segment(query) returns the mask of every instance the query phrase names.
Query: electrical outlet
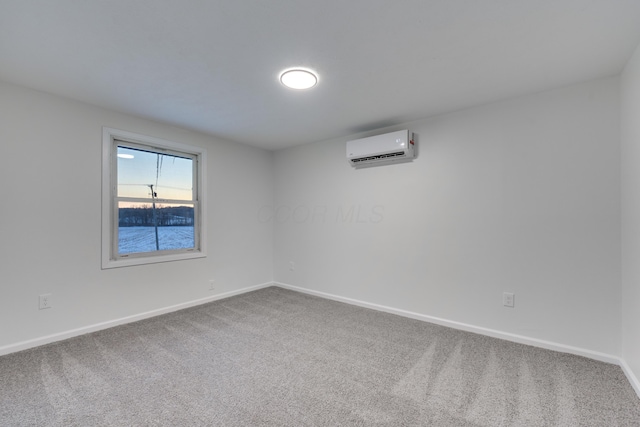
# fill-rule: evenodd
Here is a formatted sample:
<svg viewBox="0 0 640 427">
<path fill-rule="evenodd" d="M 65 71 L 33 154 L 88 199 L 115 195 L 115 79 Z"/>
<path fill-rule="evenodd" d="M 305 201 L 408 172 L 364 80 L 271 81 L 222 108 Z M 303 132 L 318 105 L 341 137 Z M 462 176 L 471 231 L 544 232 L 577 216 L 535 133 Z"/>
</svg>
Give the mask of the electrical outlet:
<svg viewBox="0 0 640 427">
<path fill-rule="evenodd" d="M 507 307 L 514 307 L 514 300 L 515 296 L 513 293 L 505 292 L 503 294 L 503 305 Z"/>
<path fill-rule="evenodd" d="M 43 294 L 39 295 L 39 310 L 51 308 L 52 300 L 51 302 L 52 295 L 50 294 Z"/>
<path fill-rule="evenodd" d="M 290 261 L 289 265 L 289 269 L 290 271 L 294 271 L 295 269 L 295 263 L 292 261 Z"/>
<path fill-rule="evenodd" d="M 210 280 L 209 281 L 209 290 L 213 290 L 212 291 L 216 289 L 215 282 L 216 281 L 212 279 Z"/>
</svg>

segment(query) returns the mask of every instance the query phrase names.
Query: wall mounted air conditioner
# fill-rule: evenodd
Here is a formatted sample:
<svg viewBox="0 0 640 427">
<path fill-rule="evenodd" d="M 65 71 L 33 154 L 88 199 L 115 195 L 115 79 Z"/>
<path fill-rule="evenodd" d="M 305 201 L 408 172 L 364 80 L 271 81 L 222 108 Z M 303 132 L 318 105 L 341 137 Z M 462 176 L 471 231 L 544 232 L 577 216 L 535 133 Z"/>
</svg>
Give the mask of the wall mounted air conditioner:
<svg viewBox="0 0 640 427">
<path fill-rule="evenodd" d="M 346 147 L 346 154 L 348 162 L 354 167 L 358 167 L 375 164 L 379 164 L 410 160 L 414 158 L 414 147 L 413 134 L 407 130 L 394 132 L 350 141 L 348 141 Z"/>
</svg>

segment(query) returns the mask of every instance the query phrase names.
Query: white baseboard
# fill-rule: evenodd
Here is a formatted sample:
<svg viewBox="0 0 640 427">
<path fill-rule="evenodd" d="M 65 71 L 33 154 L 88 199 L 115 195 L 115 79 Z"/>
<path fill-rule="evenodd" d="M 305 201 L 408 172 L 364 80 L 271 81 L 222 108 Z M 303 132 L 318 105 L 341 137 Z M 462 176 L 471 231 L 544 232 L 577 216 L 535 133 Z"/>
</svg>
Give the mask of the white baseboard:
<svg viewBox="0 0 640 427">
<path fill-rule="evenodd" d="M 635 375 L 625 360 L 621 358 L 619 363 L 622 369 L 635 391 L 640 399 L 640 381 Z"/>
<path fill-rule="evenodd" d="M 449 320 L 395 308 L 331 294 L 307 289 L 274 281 L 274 285 L 284 288 L 349 304 L 372 309 L 414 319 L 449 327 L 456 329 L 479 334 L 518 343 L 561 352 L 573 354 L 613 364 L 620 365 L 620 358 L 616 356 L 571 346 L 501 331 Z"/>
<path fill-rule="evenodd" d="M 620 366 L 637 394 L 640 398 L 640 382 L 626 362 L 621 358 L 616 356 L 562 344 L 472 325 L 417 313 L 318 291 L 311 290 L 278 282 L 265 283 L 215 295 L 208 297 L 142 313 L 50 335 L 20 342 L 0 347 L 0 356 L 24 350 L 125 324 L 134 322 L 187 308 L 272 286 L 276 286 L 287 289 L 349 304 L 449 327 L 518 343 L 561 352 L 569 353 Z"/>
<path fill-rule="evenodd" d="M 120 325 L 134 322 L 191 307 L 241 294 L 267 287 L 274 285 L 271 282 L 261 284 L 244 288 L 178 304 L 142 313 L 91 325 L 67 331 L 16 343 L 0 347 L 0 356 L 55 342 Z"/>
</svg>

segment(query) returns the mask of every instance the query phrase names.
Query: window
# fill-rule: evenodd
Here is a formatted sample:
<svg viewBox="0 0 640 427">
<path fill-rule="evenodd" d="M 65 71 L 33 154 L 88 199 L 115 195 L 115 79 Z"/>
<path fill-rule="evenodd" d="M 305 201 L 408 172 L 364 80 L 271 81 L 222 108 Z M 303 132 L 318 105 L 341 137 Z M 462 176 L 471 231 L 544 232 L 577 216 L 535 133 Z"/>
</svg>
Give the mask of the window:
<svg viewBox="0 0 640 427">
<path fill-rule="evenodd" d="M 102 268 L 108 268 L 204 257 L 204 206 L 203 195 L 205 154 L 204 149 L 114 129 L 103 128 L 103 161 Z"/>
</svg>

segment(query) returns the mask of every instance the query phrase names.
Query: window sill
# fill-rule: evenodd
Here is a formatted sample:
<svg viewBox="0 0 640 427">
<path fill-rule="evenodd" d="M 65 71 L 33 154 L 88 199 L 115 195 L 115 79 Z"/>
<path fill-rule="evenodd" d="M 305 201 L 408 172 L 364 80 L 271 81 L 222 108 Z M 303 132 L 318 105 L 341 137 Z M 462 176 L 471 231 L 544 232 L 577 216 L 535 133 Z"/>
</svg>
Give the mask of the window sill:
<svg viewBox="0 0 640 427">
<path fill-rule="evenodd" d="M 160 263 L 190 259 L 205 258 L 207 254 L 199 250 L 199 252 L 177 253 L 162 255 L 157 255 L 146 257 L 139 257 L 123 258 L 115 260 L 111 259 L 103 259 L 102 264 L 102 270 L 107 269 L 140 265 Z"/>
</svg>

